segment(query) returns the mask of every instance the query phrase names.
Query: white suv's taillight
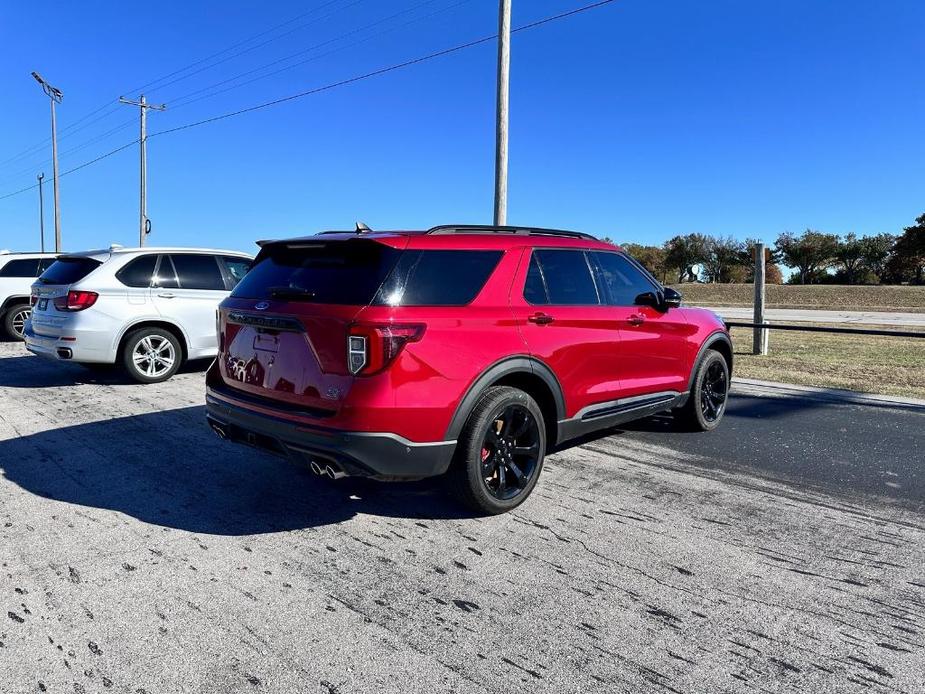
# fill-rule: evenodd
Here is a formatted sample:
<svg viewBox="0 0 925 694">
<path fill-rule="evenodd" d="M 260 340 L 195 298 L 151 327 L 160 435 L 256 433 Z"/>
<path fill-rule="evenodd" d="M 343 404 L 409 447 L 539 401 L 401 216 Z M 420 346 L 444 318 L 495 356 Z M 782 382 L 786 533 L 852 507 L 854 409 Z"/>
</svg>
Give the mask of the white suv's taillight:
<svg viewBox="0 0 925 694">
<path fill-rule="evenodd" d="M 66 296 L 58 297 L 54 299 L 54 304 L 57 310 L 73 312 L 85 310 L 95 304 L 99 296 L 96 292 L 70 290 Z"/>
</svg>

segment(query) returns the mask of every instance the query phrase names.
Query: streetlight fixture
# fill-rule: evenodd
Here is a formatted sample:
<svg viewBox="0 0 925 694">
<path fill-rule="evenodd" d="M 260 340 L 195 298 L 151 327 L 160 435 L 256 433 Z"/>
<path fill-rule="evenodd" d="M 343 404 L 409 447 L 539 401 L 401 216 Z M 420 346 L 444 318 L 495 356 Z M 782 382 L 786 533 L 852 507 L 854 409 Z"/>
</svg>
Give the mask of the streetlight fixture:
<svg viewBox="0 0 925 694">
<path fill-rule="evenodd" d="M 61 253 L 61 247 L 60 206 L 59 208 L 58 162 L 55 105 L 61 103 L 63 96 L 61 90 L 51 85 L 37 72 L 33 71 L 32 76 L 42 87 L 44 92 L 50 98 L 53 160 L 54 217 L 55 227 L 55 247 L 56 253 Z"/>
</svg>

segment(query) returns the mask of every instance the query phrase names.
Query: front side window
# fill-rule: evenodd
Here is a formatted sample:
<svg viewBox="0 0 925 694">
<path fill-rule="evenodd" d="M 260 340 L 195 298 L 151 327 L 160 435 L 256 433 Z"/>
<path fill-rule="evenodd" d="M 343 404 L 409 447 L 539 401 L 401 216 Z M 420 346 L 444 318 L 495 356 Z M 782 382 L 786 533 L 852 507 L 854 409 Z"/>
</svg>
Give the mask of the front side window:
<svg viewBox="0 0 925 694">
<path fill-rule="evenodd" d="M 5 264 L 0 270 L 0 277 L 13 278 L 33 278 L 39 276 L 39 264 L 37 259 L 14 259 Z"/>
<path fill-rule="evenodd" d="M 597 290 L 586 253 L 578 250 L 534 250 L 527 281 L 524 292 L 525 299 L 531 303 L 547 303 L 553 305 L 570 305 L 574 306 L 597 305 L 602 303 Z M 540 298 L 539 302 L 530 298 Z M 536 269 L 532 268 L 535 260 Z"/>
<path fill-rule="evenodd" d="M 374 303 L 378 305 L 395 306 L 463 306 L 469 304 L 483 288 L 502 256 L 501 251 L 410 250 L 404 252 L 395 268 L 378 292 Z"/>
<path fill-rule="evenodd" d="M 154 279 L 154 286 L 160 288 L 178 288 L 179 284 L 177 280 L 177 275 L 172 262 L 170 256 L 166 255 L 159 256 L 156 272 Z"/>
<path fill-rule="evenodd" d="M 125 285 L 129 287 L 144 288 L 151 286 L 156 267 L 157 256 L 153 254 L 149 254 L 132 260 L 116 273 L 117 279 Z"/>
<path fill-rule="evenodd" d="M 186 254 L 172 254 L 171 258 L 175 267 L 180 288 L 187 289 L 226 291 L 225 283 L 220 269 L 215 257 L 210 255 Z"/>
<path fill-rule="evenodd" d="M 594 252 L 592 256 L 596 262 L 598 281 L 606 296 L 607 303 L 619 306 L 634 306 L 637 298 L 641 293 L 658 291 L 652 283 L 634 264 L 621 254 L 613 252 Z"/>
</svg>

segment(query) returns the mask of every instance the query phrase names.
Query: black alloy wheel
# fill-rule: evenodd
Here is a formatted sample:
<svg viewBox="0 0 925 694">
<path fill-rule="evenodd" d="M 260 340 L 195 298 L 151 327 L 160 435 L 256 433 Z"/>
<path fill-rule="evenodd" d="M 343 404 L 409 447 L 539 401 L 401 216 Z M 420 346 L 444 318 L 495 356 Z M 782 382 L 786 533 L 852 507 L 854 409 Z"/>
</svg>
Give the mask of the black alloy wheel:
<svg viewBox="0 0 925 694">
<path fill-rule="evenodd" d="M 505 407 L 495 419 L 491 421 L 485 434 L 480 454 L 482 479 L 489 494 L 498 500 L 509 501 L 524 492 L 536 471 L 540 449 L 539 425 L 529 410 L 520 404 L 512 404 Z"/>
<path fill-rule="evenodd" d="M 728 392 L 728 381 L 727 370 L 724 366 L 723 362 L 714 360 L 708 366 L 703 376 L 703 381 L 700 391 L 700 407 L 705 420 L 712 423 L 718 421 L 722 416 L 726 403 Z"/>
<path fill-rule="evenodd" d="M 730 369 L 725 357 L 716 350 L 707 348 L 696 367 L 691 389 L 686 403 L 681 407 L 673 411 L 676 422 L 681 429 L 691 431 L 711 431 L 718 426 L 726 410 L 730 386 Z"/>
</svg>

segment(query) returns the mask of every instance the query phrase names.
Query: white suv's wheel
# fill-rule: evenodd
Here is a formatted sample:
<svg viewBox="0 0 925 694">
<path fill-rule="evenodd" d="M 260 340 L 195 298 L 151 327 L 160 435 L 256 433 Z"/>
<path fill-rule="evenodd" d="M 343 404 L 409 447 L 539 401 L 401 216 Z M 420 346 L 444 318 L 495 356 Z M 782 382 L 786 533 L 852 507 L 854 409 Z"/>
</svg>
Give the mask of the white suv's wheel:
<svg viewBox="0 0 925 694">
<path fill-rule="evenodd" d="M 125 341 L 122 356 L 123 365 L 130 376 L 135 380 L 142 383 L 155 383 L 165 381 L 174 375 L 180 367 L 182 359 L 182 349 L 176 336 L 165 330 L 158 328 L 142 328 L 131 333 Z"/>
<path fill-rule="evenodd" d="M 25 323 L 31 315 L 31 310 L 30 306 L 26 304 L 12 306 L 4 316 L 4 327 L 8 335 L 16 340 L 24 340 L 24 333 Z"/>
</svg>

